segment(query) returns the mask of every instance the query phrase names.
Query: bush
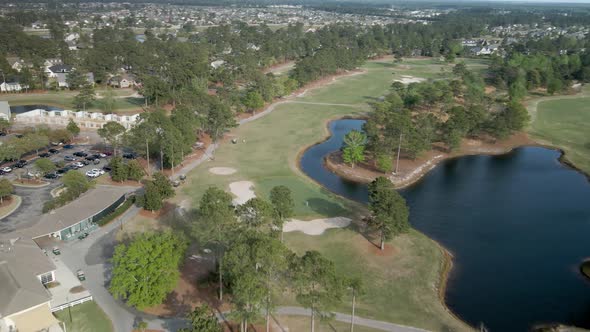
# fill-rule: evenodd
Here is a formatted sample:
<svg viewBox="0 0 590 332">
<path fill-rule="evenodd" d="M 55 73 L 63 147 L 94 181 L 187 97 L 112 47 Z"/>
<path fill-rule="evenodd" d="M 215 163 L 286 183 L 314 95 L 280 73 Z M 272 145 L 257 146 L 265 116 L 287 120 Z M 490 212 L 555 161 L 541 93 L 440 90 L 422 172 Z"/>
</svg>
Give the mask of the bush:
<svg viewBox="0 0 590 332">
<path fill-rule="evenodd" d="M 130 196 L 129 198 L 118 207 L 111 213 L 105 216 L 96 222 L 99 226 L 103 226 L 109 223 L 115 219 L 116 218 L 120 216 L 126 211 L 134 204 L 136 200 L 136 196 Z"/>
</svg>

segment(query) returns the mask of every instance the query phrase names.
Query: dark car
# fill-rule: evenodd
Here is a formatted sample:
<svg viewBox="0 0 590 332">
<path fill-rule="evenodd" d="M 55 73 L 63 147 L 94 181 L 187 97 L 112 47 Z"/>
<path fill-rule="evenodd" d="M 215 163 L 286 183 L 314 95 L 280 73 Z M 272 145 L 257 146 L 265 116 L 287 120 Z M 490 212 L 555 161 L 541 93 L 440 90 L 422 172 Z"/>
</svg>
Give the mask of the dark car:
<svg viewBox="0 0 590 332">
<path fill-rule="evenodd" d="M 24 160 L 20 160 L 18 161 L 13 165 L 15 166 L 13 167 L 22 168 L 27 165 L 27 162 Z"/>
<path fill-rule="evenodd" d="M 110 151 L 103 151 L 102 153 L 106 155 L 107 156 L 111 156 L 113 153 Z"/>
<path fill-rule="evenodd" d="M 105 165 L 103 168 L 103 169 L 105 172 L 109 172 L 112 171 L 112 167 L 109 165 Z"/>
<path fill-rule="evenodd" d="M 69 161 L 76 161 L 77 159 L 72 156 L 64 156 L 64 160 Z"/>
<path fill-rule="evenodd" d="M 96 165 L 100 164 L 101 160 L 100 162 L 100 159 L 95 159 L 93 162 L 94 165 Z"/>
<path fill-rule="evenodd" d="M 133 153 L 125 153 L 124 155 L 123 153 L 123 158 L 128 159 L 136 159 L 137 157 L 137 155 Z"/>
<path fill-rule="evenodd" d="M 65 149 L 73 149 L 74 147 L 75 146 L 71 144 L 67 144 L 62 147 Z"/>
<path fill-rule="evenodd" d="M 52 154 L 55 154 L 59 153 L 59 150 L 52 148 L 47 151 Z"/>
<path fill-rule="evenodd" d="M 90 161 L 86 160 L 82 160 L 81 163 L 85 165 L 90 165 Z"/>
<path fill-rule="evenodd" d="M 39 157 L 43 158 L 47 158 L 50 157 L 50 154 L 46 152 L 44 153 L 39 154 Z"/>
<path fill-rule="evenodd" d="M 68 172 L 69 170 L 70 172 L 70 169 L 66 167 L 59 169 L 55 172 L 58 174 L 64 174 Z"/>
<path fill-rule="evenodd" d="M 4 132 L 0 132 L 0 136 L 5 136 L 8 135 Z"/>
<path fill-rule="evenodd" d="M 16 134 L 14 135 L 18 138 L 21 138 L 25 135 L 21 134 Z"/>
<path fill-rule="evenodd" d="M 2 175 L 6 174 L 6 172 L 0 169 L 0 175 Z"/>
<path fill-rule="evenodd" d="M 49 173 L 45 175 L 44 178 L 49 179 L 55 179 L 59 176 L 55 173 Z"/>
<path fill-rule="evenodd" d="M 100 159 L 101 158 L 100 154 L 92 154 L 94 155 L 90 155 L 96 159 Z"/>
<path fill-rule="evenodd" d="M 98 158 L 94 157 L 96 156 L 91 155 L 84 158 L 89 161 L 92 161 Z"/>
<path fill-rule="evenodd" d="M 88 154 L 82 151 L 77 151 L 79 152 L 74 152 L 73 155 L 79 157 L 86 157 Z"/>
</svg>

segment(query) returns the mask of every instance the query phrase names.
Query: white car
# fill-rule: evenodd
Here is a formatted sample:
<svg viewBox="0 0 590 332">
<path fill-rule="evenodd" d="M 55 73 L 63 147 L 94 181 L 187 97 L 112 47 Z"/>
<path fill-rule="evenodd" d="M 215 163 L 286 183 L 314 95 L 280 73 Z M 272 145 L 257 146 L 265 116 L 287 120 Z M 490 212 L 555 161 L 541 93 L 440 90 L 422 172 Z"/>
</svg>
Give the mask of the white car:
<svg viewBox="0 0 590 332">
<path fill-rule="evenodd" d="M 98 174 L 101 175 L 105 174 L 105 171 L 101 169 L 100 169 L 95 168 L 90 171 Z"/>
<path fill-rule="evenodd" d="M 99 158 L 106 158 L 107 156 L 107 155 L 103 153 L 99 153 L 97 154 L 101 157 Z"/>
<path fill-rule="evenodd" d="M 84 164 L 80 162 L 76 162 L 72 164 L 73 166 L 77 168 L 81 168 L 84 167 Z"/>
<path fill-rule="evenodd" d="M 3 167 L 2 170 L 3 172 L 8 173 L 12 171 L 12 168 L 8 167 Z"/>
<path fill-rule="evenodd" d="M 99 173 L 94 171 L 95 170 L 90 170 L 85 173 L 87 177 L 94 178 L 98 177 L 99 176 L 101 175 Z"/>
</svg>

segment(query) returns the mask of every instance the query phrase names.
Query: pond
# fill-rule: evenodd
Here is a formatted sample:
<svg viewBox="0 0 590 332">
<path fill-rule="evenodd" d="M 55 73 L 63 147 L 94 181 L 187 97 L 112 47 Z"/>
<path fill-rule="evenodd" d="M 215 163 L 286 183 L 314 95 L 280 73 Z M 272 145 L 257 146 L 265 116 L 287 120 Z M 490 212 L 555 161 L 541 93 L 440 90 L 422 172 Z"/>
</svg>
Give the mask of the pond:
<svg viewBox="0 0 590 332">
<path fill-rule="evenodd" d="M 58 107 L 51 106 L 45 105 L 22 105 L 18 106 L 10 106 L 11 113 L 14 114 L 20 114 L 28 112 L 36 109 L 40 109 L 54 111 L 63 111 L 63 109 Z"/>
<path fill-rule="evenodd" d="M 539 147 L 525 147 L 501 156 L 469 156 L 443 162 L 414 185 L 401 191 L 410 206 L 410 223 L 417 229 L 440 243 L 455 256 L 446 294 L 446 303 L 453 312 L 473 326 L 483 323 L 491 331 L 526 331 L 536 324 L 554 322 L 590 328 L 590 282 L 580 274 L 580 263 L 590 256 L 590 185 L 585 176 L 558 163 L 559 152 Z M 336 120 L 329 125 L 333 135 L 326 141 L 307 150 L 301 158 L 301 168 L 306 174 L 337 194 L 361 202 L 367 202 L 367 185 L 345 181 L 323 167 L 323 159 L 327 154 L 340 148 L 343 136 L 352 129 L 359 130 L 364 122 L 360 120 Z"/>
</svg>

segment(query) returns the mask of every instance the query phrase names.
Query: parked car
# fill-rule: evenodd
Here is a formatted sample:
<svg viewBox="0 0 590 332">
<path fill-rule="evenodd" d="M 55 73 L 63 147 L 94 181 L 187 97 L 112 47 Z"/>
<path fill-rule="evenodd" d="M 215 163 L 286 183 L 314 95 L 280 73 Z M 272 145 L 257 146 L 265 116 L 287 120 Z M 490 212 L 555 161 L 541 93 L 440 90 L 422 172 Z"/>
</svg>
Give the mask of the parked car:
<svg viewBox="0 0 590 332">
<path fill-rule="evenodd" d="M 13 166 L 18 168 L 22 168 L 27 165 L 27 161 L 25 160 L 18 160 Z"/>
<path fill-rule="evenodd" d="M 85 165 L 90 165 L 90 162 L 87 160 L 81 160 L 80 162 Z"/>
<path fill-rule="evenodd" d="M 78 240 L 79 239 L 81 240 L 86 238 L 87 236 L 88 238 L 89 233 L 86 232 L 81 234 L 78 236 Z"/>
<path fill-rule="evenodd" d="M 0 169 L 0 176 L 6 174 L 5 172 Z"/>
<path fill-rule="evenodd" d="M 101 158 L 101 154 L 93 154 L 92 157 L 94 157 L 96 159 L 100 159 Z"/>
<path fill-rule="evenodd" d="M 136 159 L 137 157 L 138 156 L 134 153 L 125 153 L 124 155 L 123 153 L 123 158 L 128 159 Z"/>
<path fill-rule="evenodd" d="M 64 160 L 69 161 L 76 161 L 77 159 L 77 158 L 67 155 L 69 156 L 64 156 Z"/>
<path fill-rule="evenodd" d="M 105 173 L 105 171 L 101 169 L 93 168 L 95 169 L 90 170 L 97 173 L 100 175 L 106 174 Z"/>
<path fill-rule="evenodd" d="M 73 166 L 77 168 L 81 168 L 84 167 L 84 164 L 80 162 L 76 162 L 72 164 Z"/>
<path fill-rule="evenodd" d="M 62 175 L 68 172 L 69 170 L 70 172 L 70 169 L 65 167 L 60 169 L 59 169 L 55 172 L 58 174 Z"/>
<path fill-rule="evenodd" d="M 5 167 L 4 168 L 3 166 L 2 171 L 6 173 L 10 173 L 12 170 L 13 169 L 7 166 Z"/>
<path fill-rule="evenodd" d="M 52 148 L 47 151 L 52 154 L 56 154 L 59 153 L 59 150 L 55 149 L 56 148 Z"/>
<path fill-rule="evenodd" d="M 77 151 L 79 152 L 74 152 L 73 155 L 79 157 L 86 157 L 88 154 L 82 151 Z"/>
<path fill-rule="evenodd" d="M 101 175 L 99 173 L 94 171 L 95 170 L 90 170 L 85 173 L 86 176 L 91 178 L 95 178 Z"/>
<path fill-rule="evenodd" d="M 111 155 L 110 151 L 109 154 L 105 153 L 98 153 L 97 155 L 101 158 L 106 158 L 106 157 Z"/>
<path fill-rule="evenodd" d="M 100 162 L 100 159 L 95 159 L 93 162 L 94 165 L 96 165 L 100 164 L 101 160 Z"/>
<path fill-rule="evenodd" d="M 43 158 L 47 158 L 50 157 L 50 154 L 46 152 L 39 154 L 39 157 Z"/>
<path fill-rule="evenodd" d="M 65 149 L 73 149 L 74 147 L 75 146 L 71 144 L 67 144 L 62 147 Z"/>
<path fill-rule="evenodd" d="M 0 132 L 0 136 L 5 136 L 8 135 L 4 132 Z"/>
<path fill-rule="evenodd" d="M 55 173 L 49 173 L 45 175 L 44 178 L 49 179 L 54 179 L 58 178 L 58 175 Z"/>
<path fill-rule="evenodd" d="M 52 252 L 54 253 L 52 254 L 58 255 L 62 254 L 61 253 L 60 249 L 57 247 L 53 247 Z"/>
<path fill-rule="evenodd" d="M 26 176 L 30 178 L 35 178 L 40 176 L 41 174 L 42 173 L 30 171 L 26 173 Z"/>
<path fill-rule="evenodd" d="M 112 171 L 112 167 L 109 165 L 105 165 L 102 169 L 106 172 L 110 172 Z"/>
<path fill-rule="evenodd" d="M 78 269 L 76 274 L 78 279 L 81 281 L 85 281 L 86 278 L 84 272 L 80 269 Z"/>
<path fill-rule="evenodd" d="M 51 145 L 54 146 L 59 146 L 63 145 L 63 142 L 51 142 Z"/>
<path fill-rule="evenodd" d="M 90 155 L 90 156 L 85 157 L 85 160 L 92 161 L 93 161 L 98 158 L 93 157 L 95 156 Z"/>
</svg>

